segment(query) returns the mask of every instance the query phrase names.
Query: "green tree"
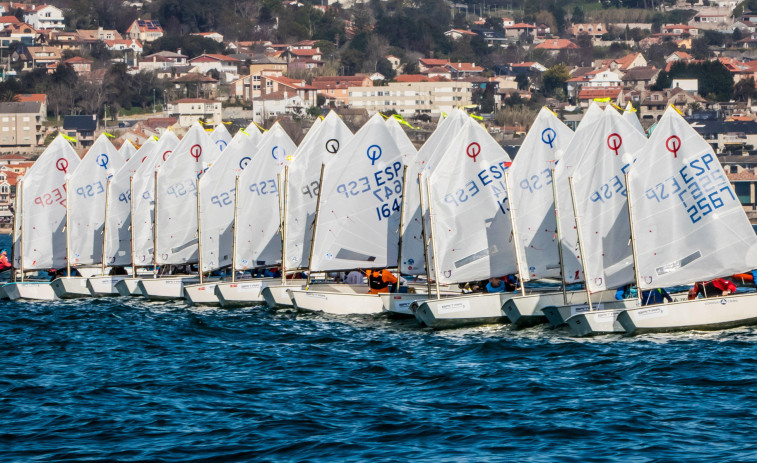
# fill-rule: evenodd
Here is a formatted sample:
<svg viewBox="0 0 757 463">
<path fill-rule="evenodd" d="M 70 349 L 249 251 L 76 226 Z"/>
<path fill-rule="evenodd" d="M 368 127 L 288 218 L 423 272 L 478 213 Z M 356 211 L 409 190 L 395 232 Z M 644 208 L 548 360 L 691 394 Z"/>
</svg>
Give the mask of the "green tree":
<svg viewBox="0 0 757 463">
<path fill-rule="evenodd" d="M 551 67 L 543 73 L 543 93 L 547 96 L 551 96 L 555 94 L 556 90 L 560 89 L 565 90 L 565 84 L 571 77 L 569 72 L 565 64 L 560 63 Z"/>
<path fill-rule="evenodd" d="M 396 76 L 396 72 L 394 70 L 390 61 L 386 58 L 382 58 L 378 60 L 376 67 L 376 71 L 382 74 L 388 80 L 392 80 Z"/>
<path fill-rule="evenodd" d="M 740 80 L 739 82 L 735 84 L 733 94 L 733 98 L 738 101 L 747 101 L 750 99 L 754 99 L 757 95 L 757 90 L 755 87 L 755 82 L 753 77 L 748 77 L 750 78 Z"/>
<path fill-rule="evenodd" d="M 527 74 L 518 74 L 515 79 L 515 80 L 517 84 L 517 88 L 520 90 L 527 90 L 529 87 L 529 79 Z"/>
<path fill-rule="evenodd" d="M 571 19 L 573 24 L 582 23 L 585 21 L 585 17 L 583 9 L 578 5 L 576 5 L 573 10 Z"/>
</svg>

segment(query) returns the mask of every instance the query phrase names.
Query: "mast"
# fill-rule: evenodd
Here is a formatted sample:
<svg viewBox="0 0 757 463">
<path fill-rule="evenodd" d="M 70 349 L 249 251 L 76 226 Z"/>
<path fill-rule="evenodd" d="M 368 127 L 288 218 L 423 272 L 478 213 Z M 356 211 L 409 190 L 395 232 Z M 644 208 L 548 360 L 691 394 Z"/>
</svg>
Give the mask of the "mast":
<svg viewBox="0 0 757 463">
<path fill-rule="evenodd" d="M 573 178 L 568 177 L 574 214 L 577 236 L 577 240 L 581 257 L 581 264 L 584 275 L 585 291 L 586 289 L 589 311 L 593 310 L 591 298 L 591 293 L 588 286 L 588 276 L 586 271 L 585 256 L 581 235 L 580 227 L 574 191 Z"/>
<path fill-rule="evenodd" d="M 642 305 L 642 292 L 640 286 L 640 282 L 639 269 L 637 263 L 638 259 L 636 249 L 635 235 L 633 221 L 633 217 L 630 196 L 628 177 L 630 172 L 626 171 L 625 174 L 626 192 L 626 196 L 628 208 L 630 231 L 632 258 L 633 258 L 634 274 L 635 282 L 637 290 L 637 296 L 639 301 L 639 305 Z"/>
<path fill-rule="evenodd" d="M 563 303 L 567 306 L 567 292 L 565 278 L 565 273 L 563 256 L 562 241 L 559 212 L 557 201 L 556 184 L 554 174 L 555 170 L 553 167 L 551 170 L 552 187 L 556 225 L 556 230 L 558 249 L 561 283 L 563 298 Z"/>
<path fill-rule="evenodd" d="M 281 271 L 282 285 L 286 285 L 286 224 L 286 223 L 288 192 L 288 165 L 284 167 L 284 184 L 283 189 L 279 188 L 279 192 L 282 192 L 282 196 L 279 203 L 280 207 L 280 231 L 282 247 L 282 260 Z"/>
<path fill-rule="evenodd" d="M 66 233 L 66 258 L 67 274 L 67 278 L 70 278 L 71 274 L 70 255 L 70 228 L 69 191 L 69 180 L 68 177 L 65 181 L 66 193 L 66 221 L 65 225 Z"/>
<path fill-rule="evenodd" d="M 130 205 L 130 229 L 131 241 L 130 245 L 132 268 L 132 277 L 137 278 L 136 261 L 134 242 L 135 237 L 134 222 L 134 208 L 133 187 L 133 183 L 134 177 L 130 175 L 130 193 L 129 197 Z"/>
<path fill-rule="evenodd" d="M 108 209 L 110 193 L 111 180 L 111 176 L 108 176 L 106 184 L 105 209 L 103 228 L 102 235 L 103 233 L 102 246 L 101 269 L 102 274 L 105 275 L 106 261 L 106 247 L 107 231 L 108 213 Z"/>
<path fill-rule="evenodd" d="M 516 220 L 514 212 L 514 208 L 510 201 L 512 197 L 509 180 L 509 170 L 504 172 L 504 180 L 508 203 L 510 210 L 510 218 L 515 251 L 516 265 L 518 269 L 519 277 L 518 279 L 522 295 L 526 295 L 524 284 L 525 278 L 529 275 L 522 275 L 522 267 L 521 244 L 518 237 L 517 231 Z"/>
<path fill-rule="evenodd" d="M 155 170 L 154 175 L 154 196 L 153 233 L 153 277 L 157 278 L 157 255 L 158 251 L 157 248 L 158 226 L 158 172 L 159 171 Z"/>
<path fill-rule="evenodd" d="M 429 245 L 426 228 L 426 222 L 424 212 L 424 198 L 423 189 L 422 174 L 418 173 L 418 184 L 420 192 L 421 223 L 422 225 L 422 237 L 424 250 L 424 254 L 427 283 L 427 293 L 431 295 L 431 279 L 430 256 L 428 251 Z"/>
<path fill-rule="evenodd" d="M 236 257 L 237 241 L 238 219 L 238 202 L 239 180 L 239 174 L 235 178 L 235 185 L 234 208 L 232 231 L 233 231 L 232 238 L 232 260 L 231 269 L 232 277 L 231 281 L 234 282 L 236 281 Z"/>
<path fill-rule="evenodd" d="M 21 282 L 24 282 L 23 259 L 23 215 L 22 211 L 23 201 L 23 180 L 18 182 L 18 193 L 16 197 L 16 209 L 14 215 L 14 222 L 20 220 L 18 223 L 19 237 L 18 235 L 19 245 L 18 247 L 19 251 L 19 269 Z M 16 278 L 15 273 L 15 267 L 14 270 L 14 282 Z M 16 229 L 14 225 L 14 234 Z M 19 218 L 16 217 L 20 214 Z"/>
<path fill-rule="evenodd" d="M 402 251 L 403 237 L 404 216 L 405 206 L 405 191 L 407 179 L 407 168 L 406 164 L 403 168 L 403 178 L 401 194 L 402 199 L 400 209 L 400 220 L 399 224 L 398 245 L 397 272 L 397 291 L 399 290 L 401 274 Z"/>
<path fill-rule="evenodd" d="M 316 208 L 313 225 L 313 232 L 311 238 L 311 242 L 309 254 L 308 268 L 308 272 L 306 284 L 306 288 L 309 288 L 312 276 L 312 260 L 314 248 L 315 238 L 318 220 L 320 209 L 320 205 L 322 188 L 324 172 L 325 168 L 325 164 L 322 164 L 319 182 L 319 188 L 317 198 Z"/>
<path fill-rule="evenodd" d="M 435 286 L 436 292 L 436 298 L 440 299 L 439 271 L 438 266 L 437 252 L 435 238 L 435 222 L 431 207 L 430 194 L 430 183 L 428 177 L 426 180 L 426 188 L 429 195 L 429 202 L 428 206 L 430 222 L 431 232 L 431 244 L 434 257 Z"/>
<path fill-rule="evenodd" d="M 201 228 L 202 230 L 201 211 L 200 188 L 200 178 L 198 178 L 196 182 L 196 191 L 197 221 L 197 233 L 198 255 L 198 263 L 199 283 L 203 284 L 204 281 L 203 274 L 202 243 L 202 235 Z"/>
</svg>

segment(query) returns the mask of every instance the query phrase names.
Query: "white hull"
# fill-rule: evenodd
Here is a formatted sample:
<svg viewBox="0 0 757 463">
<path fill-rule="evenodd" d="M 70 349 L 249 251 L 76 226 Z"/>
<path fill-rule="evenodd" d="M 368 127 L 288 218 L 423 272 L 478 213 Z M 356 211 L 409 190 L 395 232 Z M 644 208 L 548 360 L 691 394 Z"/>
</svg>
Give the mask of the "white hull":
<svg viewBox="0 0 757 463">
<path fill-rule="evenodd" d="M 219 306 L 220 302 L 215 290 L 218 284 L 219 283 L 205 283 L 201 284 L 192 284 L 184 285 L 183 289 L 184 293 L 184 297 L 187 302 L 193 305 L 215 306 Z"/>
<path fill-rule="evenodd" d="M 496 323 L 506 323 L 508 319 L 502 309 L 504 303 L 516 295 L 512 293 L 491 293 L 489 294 L 473 294 L 450 297 L 444 297 L 440 299 L 428 299 L 418 304 L 414 314 L 417 320 L 426 326 L 436 329 L 454 328 L 458 327 L 476 325 Z"/>
<path fill-rule="evenodd" d="M 241 307 L 253 305 L 263 304 L 265 301 L 262 295 L 262 291 L 269 284 L 275 281 L 281 281 L 270 279 L 254 279 L 240 281 L 233 283 L 230 282 L 220 283 L 215 287 L 215 294 L 221 306 L 226 308 L 235 307 Z"/>
<path fill-rule="evenodd" d="M 50 301 L 59 299 L 48 282 L 16 282 L 4 285 L 3 288 L 9 299 L 13 301 L 20 300 L 43 300 Z"/>
<path fill-rule="evenodd" d="M 422 293 L 383 293 L 378 295 L 381 297 L 383 305 L 386 311 L 396 314 L 414 316 L 414 313 L 411 307 L 412 303 L 423 301 L 428 299 L 428 294 Z"/>
<path fill-rule="evenodd" d="M 115 287 L 118 292 L 119 296 L 142 296 L 141 290 L 138 285 L 141 280 L 140 278 L 124 278 L 124 279 L 116 283 Z"/>
<path fill-rule="evenodd" d="M 91 297 L 91 294 L 87 286 L 87 278 L 83 277 L 75 277 L 61 277 L 53 280 L 50 284 L 57 297 L 63 299 L 69 299 L 87 297 Z"/>
<path fill-rule="evenodd" d="M 604 334 L 616 334 L 625 333 L 624 329 L 617 319 L 618 315 L 625 310 L 638 307 L 639 303 L 638 299 L 627 299 L 622 301 L 610 302 L 601 305 L 604 307 L 600 310 L 593 310 L 589 312 L 584 312 L 568 318 L 566 322 L 572 334 L 575 336 L 583 337 Z"/>
<path fill-rule="evenodd" d="M 293 307 L 291 296 L 287 291 L 290 289 L 303 289 L 305 285 L 266 285 L 261 292 L 261 296 L 268 307 L 272 309 L 277 308 L 284 308 Z"/>
<path fill-rule="evenodd" d="M 120 276 L 108 276 L 92 277 L 87 279 L 87 287 L 92 297 L 112 297 L 121 295 L 116 287 L 118 283 L 128 277 L 120 274 Z"/>
<path fill-rule="evenodd" d="M 623 311 L 617 318 L 627 334 L 637 334 L 649 332 L 666 332 L 692 330 L 716 330 L 748 325 L 757 323 L 757 294 L 751 293 L 704 299 L 689 300 L 660 305 L 646 306 Z"/>
<path fill-rule="evenodd" d="M 195 277 L 181 278 L 183 277 L 172 277 L 170 278 L 148 278 L 139 280 L 139 287 L 144 297 L 149 300 L 158 301 L 181 299 L 184 297 L 183 284 L 193 284 L 199 282 L 199 279 Z"/>
<path fill-rule="evenodd" d="M 557 307 L 566 305 L 562 291 L 537 294 L 529 294 L 525 296 L 516 296 L 506 301 L 503 306 L 503 311 L 513 325 L 517 328 L 524 328 L 548 322 L 548 320 L 542 309 L 552 306 Z M 587 300 L 586 291 L 569 291 L 564 295 L 567 300 L 567 305 L 585 304 Z M 598 301 L 605 299 L 614 298 L 615 290 L 598 293 L 592 296 L 592 301 Z"/>
<path fill-rule="evenodd" d="M 348 292 L 321 291 L 298 289 L 288 289 L 295 308 L 299 310 L 322 312 L 332 314 L 342 315 L 357 314 L 377 314 L 385 311 L 383 302 L 380 296 L 376 294 L 372 294 Z"/>
</svg>

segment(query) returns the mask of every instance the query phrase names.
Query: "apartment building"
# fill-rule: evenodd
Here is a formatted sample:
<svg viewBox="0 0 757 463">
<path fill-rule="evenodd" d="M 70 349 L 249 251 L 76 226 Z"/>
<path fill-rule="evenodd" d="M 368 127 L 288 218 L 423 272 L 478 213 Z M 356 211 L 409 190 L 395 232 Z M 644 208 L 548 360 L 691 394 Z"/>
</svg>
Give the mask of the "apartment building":
<svg viewBox="0 0 757 463">
<path fill-rule="evenodd" d="M 43 104 L 39 102 L 28 101 L 26 102 L 6 102 L 0 103 L 0 148 L 9 147 L 32 147 L 42 143 L 43 136 L 42 131 Z"/>
<path fill-rule="evenodd" d="M 471 104 L 471 85 L 467 82 L 444 80 L 415 75 L 408 75 L 399 77 L 397 82 L 390 82 L 387 86 L 375 87 L 350 87 L 348 91 L 350 104 L 355 109 L 365 109 L 370 113 L 393 110 L 400 114 L 408 116 L 418 114 L 440 115 L 442 111 L 446 113 L 457 107 Z"/>
</svg>

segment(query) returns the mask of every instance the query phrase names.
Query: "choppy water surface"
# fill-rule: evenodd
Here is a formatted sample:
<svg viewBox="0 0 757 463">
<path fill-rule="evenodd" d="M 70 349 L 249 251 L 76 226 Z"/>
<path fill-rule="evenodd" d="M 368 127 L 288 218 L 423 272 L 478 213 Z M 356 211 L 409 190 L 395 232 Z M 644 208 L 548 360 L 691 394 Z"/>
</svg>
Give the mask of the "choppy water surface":
<svg viewBox="0 0 757 463">
<path fill-rule="evenodd" d="M 339 318 L 256 307 L 238 310 L 188 308 L 184 303 L 151 303 L 136 299 L 119 298 L 48 303 L 0 303 L 0 460 L 247 461 L 357 460 L 512 461 L 713 461 L 757 460 L 755 329 L 749 328 L 708 333 L 580 339 L 541 327 L 516 332 L 505 326 L 437 332 L 419 329 L 414 320 L 379 317 Z"/>
</svg>

